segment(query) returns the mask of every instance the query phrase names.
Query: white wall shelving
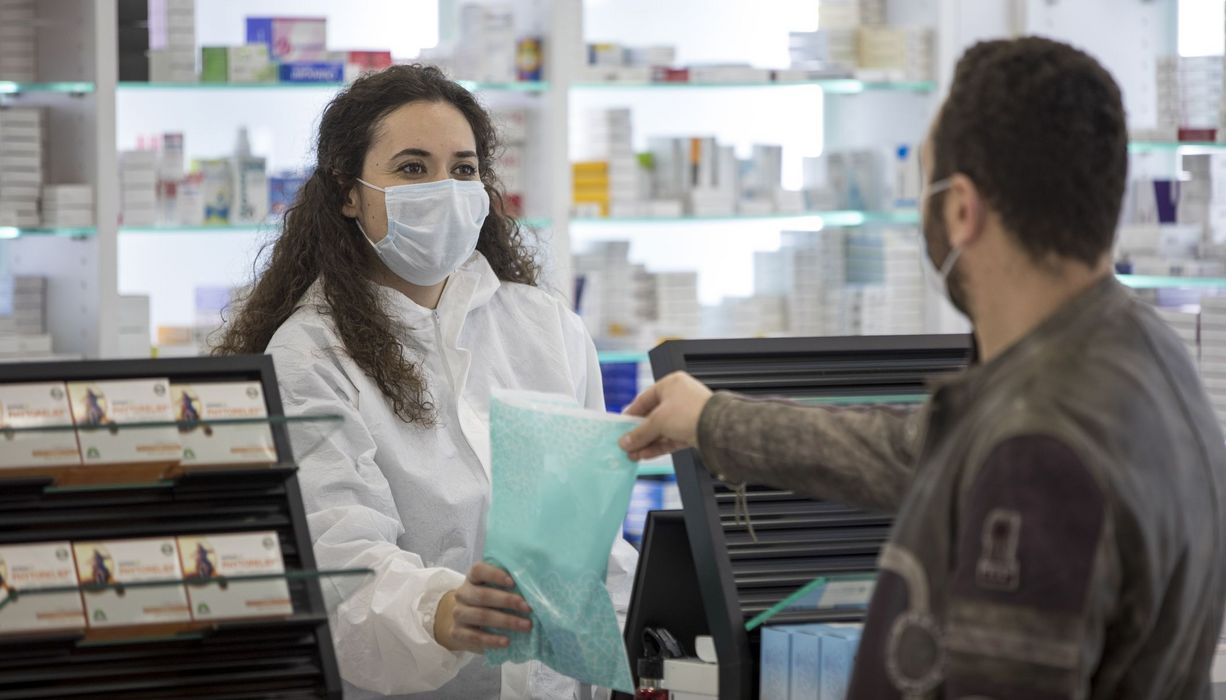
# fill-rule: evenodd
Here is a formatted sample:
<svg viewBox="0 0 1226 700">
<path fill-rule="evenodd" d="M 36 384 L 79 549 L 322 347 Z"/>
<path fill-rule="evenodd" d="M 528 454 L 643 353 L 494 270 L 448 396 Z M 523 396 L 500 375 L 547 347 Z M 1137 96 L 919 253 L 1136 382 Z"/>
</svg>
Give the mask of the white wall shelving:
<svg viewBox="0 0 1226 700">
<path fill-rule="evenodd" d="M 571 248 L 593 238 L 626 237 L 663 269 L 702 266 L 713 273 L 705 298 L 744 293 L 749 281 L 744 263 L 727 262 L 778 244 L 778 231 L 789 225 L 816 226 L 818 219 L 735 219 L 724 221 L 571 221 L 569 164 L 584 147 L 576 117 L 587 108 L 627 104 L 635 110 L 638 135 L 712 133 L 731 143 L 786 142 L 789 163 L 830 148 L 879 146 L 920 140 L 949 81 L 956 57 L 974 41 L 1024 32 L 1044 33 L 1082 46 L 1103 61 L 1123 86 L 1132 121 L 1142 127 L 1153 108 L 1153 56 L 1175 52 L 1177 0 L 890 0 L 891 22 L 936 25 L 938 40 L 937 89 L 877 90 L 848 81 L 817 85 L 746 87 L 589 86 L 578 83 L 586 39 L 678 44 L 681 62 L 738 59 L 760 49 L 759 63 L 786 63 L 786 30 L 814 28 L 801 2 L 754 24 L 744 19 L 744 3 L 703 4 L 707 12 L 686 14 L 687 3 L 665 5 L 638 0 L 642 13 L 614 0 L 523 0 L 547 40 L 546 83 L 538 86 L 474 86 L 488 105 L 530 105 L 538 117 L 531 140 L 534 192 L 527 213 L 537 226 L 548 223 L 542 239 L 550 286 L 569 295 Z M 250 279 L 252 255 L 273 230 L 119 231 L 115 155 L 142 133 L 184 131 L 188 156 L 229 154 L 238 125 L 250 126 L 256 153 L 268 156 L 272 170 L 309 163 L 309 143 L 320 109 L 337 88 L 232 88 L 117 85 L 115 0 L 43 0 L 37 4 L 47 40 L 40 42 L 40 90 L 0 82 L 4 102 L 50 106 L 50 182 L 87 180 L 96 187 L 98 225 L 92 235 L 28 235 L 0 242 L 0 262 L 8 272 L 48 275 L 50 323 L 57 351 L 106 357 L 116 353 L 118 292 L 147 291 L 154 299 L 154 323 L 191 323 L 182 316 L 195 284 L 233 284 Z M 262 12 L 329 15 L 335 46 L 390 45 L 402 56 L 454 31 L 450 17 L 460 0 L 392 2 L 341 10 L 322 0 L 311 3 L 209 1 L 198 9 L 198 43 L 239 43 L 242 16 Z M 367 32 L 370 13 L 397 13 L 395 22 L 374 22 L 387 36 Z M 941 329 L 958 330 L 959 320 L 949 316 Z M 59 80 L 81 83 L 74 94 L 68 85 L 45 85 Z M 846 223 L 842 213 L 827 217 L 827 224 Z M 729 110 L 729 104 L 751 105 L 751 110 Z M 411 27 L 402 33 L 386 29 L 391 25 Z M 1107 15 L 1113 30 L 1101 31 Z"/>
</svg>

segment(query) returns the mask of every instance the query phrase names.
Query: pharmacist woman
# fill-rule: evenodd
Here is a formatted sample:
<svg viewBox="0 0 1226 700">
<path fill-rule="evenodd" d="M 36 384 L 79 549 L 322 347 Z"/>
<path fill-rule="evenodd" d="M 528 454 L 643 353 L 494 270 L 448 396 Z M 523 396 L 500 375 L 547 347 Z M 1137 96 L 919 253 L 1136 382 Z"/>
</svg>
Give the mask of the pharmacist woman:
<svg viewBox="0 0 1226 700">
<path fill-rule="evenodd" d="M 490 116 L 470 93 L 431 67 L 396 66 L 358 80 L 326 106 L 320 121 L 315 169 L 290 209 L 266 266 L 224 333 L 218 354 L 267 352 L 273 355 L 287 414 L 294 416 L 340 414 L 343 424 L 298 424 L 292 433 L 317 564 L 322 569 L 370 568 L 375 574 L 359 584 L 330 580 L 324 590 L 346 594 L 330 617 L 347 698 L 402 696 L 472 700 L 571 698 L 581 695 L 578 684 L 537 664 L 488 667 L 478 654 L 507 643 L 506 631 L 527 630 L 526 604 L 520 596 L 493 588 L 511 583 L 506 573 L 480 563 L 491 487 L 488 400 L 493 389 L 519 389 L 568 394 L 589 407 L 604 407 L 596 350 L 582 323 L 563 302 L 537 287 L 538 271 L 514 221 L 505 214 L 494 158 L 499 143 Z M 637 555 L 619 539 L 610 557 L 607 584 L 616 609 L 625 614 Z"/>
</svg>

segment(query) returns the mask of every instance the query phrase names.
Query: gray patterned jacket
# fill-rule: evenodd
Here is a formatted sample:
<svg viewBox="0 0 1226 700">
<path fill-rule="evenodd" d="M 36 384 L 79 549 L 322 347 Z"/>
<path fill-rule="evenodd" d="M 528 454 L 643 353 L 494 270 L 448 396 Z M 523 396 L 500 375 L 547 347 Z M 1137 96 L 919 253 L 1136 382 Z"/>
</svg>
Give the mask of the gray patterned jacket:
<svg viewBox="0 0 1226 700">
<path fill-rule="evenodd" d="M 880 560 L 880 577 L 870 607 L 849 697 L 877 700 L 892 698 L 1209 699 L 1209 671 L 1226 605 L 1226 443 L 1191 357 L 1156 314 L 1111 278 L 1081 295 L 1004 354 L 938 387 L 923 409 L 911 412 L 812 408 L 717 393 L 703 412 L 699 430 L 700 451 L 708 468 L 729 482 L 761 483 L 896 514 L 895 528 Z"/>
</svg>

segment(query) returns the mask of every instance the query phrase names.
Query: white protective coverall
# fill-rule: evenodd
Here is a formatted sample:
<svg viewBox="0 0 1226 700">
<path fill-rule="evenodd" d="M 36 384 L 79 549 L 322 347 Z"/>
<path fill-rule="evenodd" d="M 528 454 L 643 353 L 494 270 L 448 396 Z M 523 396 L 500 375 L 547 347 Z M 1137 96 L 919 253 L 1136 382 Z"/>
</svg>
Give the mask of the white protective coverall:
<svg viewBox="0 0 1226 700">
<path fill-rule="evenodd" d="M 348 358 L 325 313 L 321 315 L 322 293 L 317 282 L 269 343 L 288 416 L 341 414 L 343 424 L 294 424 L 291 431 L 317 564 L 322 569 L 371 568 L 375 576 L 365 579 L 333 579 L 322 582 L 330 601 L 330 623 L 347 698 L 398 696 L 475 700 L 568 698 L 580 696 L 580 685 L 536 663 L 490 667 L 474 654 L 452 653 L 434 641 L 434 611 L 445 593 L 461 585 L 470 567 L 482 558 L 486 515 L 491 496 L 488 403 L 492 389 L 516 389 L 567 394 L 589 408 L 603 408 L 603 392 L 596 350 L 580 319 L 562 301 L 532 286 L 500 282 L 482 254 L 476 252 L 447 282 L 436 311 L 427 310 L 396 291 L 379 286 L 380 297 L 402 335 L 410 361 L 420 367 L 438 418 L 432 428 L 409 424 L 398 418 L 374 382 Z M 609 558 L 607 586 L 620 617 L 624 620 L 638 554 L 619 537 Z"/>
</svg>

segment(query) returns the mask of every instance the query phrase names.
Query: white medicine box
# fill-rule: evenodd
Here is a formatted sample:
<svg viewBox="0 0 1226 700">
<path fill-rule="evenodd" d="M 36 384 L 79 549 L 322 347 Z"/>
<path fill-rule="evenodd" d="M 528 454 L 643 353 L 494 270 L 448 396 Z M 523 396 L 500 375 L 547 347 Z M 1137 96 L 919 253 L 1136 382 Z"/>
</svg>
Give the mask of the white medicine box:
<svg viewBox="0 0 1226 700">
<path fill-rule="evenodd" d="M 168 379 L 142 379 L 68 383 L 67 388 L 77 429 L 81 455 L 84 465 L 147 463 L 178 463 L 182 449 L 174 420 Z M 162 425 L 142 427 L 126 427 L 157 422 Z"/>
<path fill-rule="evenodd" d="M 170 386 L 176 421 L 180 422 L 181 461 L 184 466 L 199 465 L 267 464 L 276 462 L 277 454 L 270 427 L 267 422 L 214 424 L 210 421 L 260 420 L 268 418 L 265 400 L 260 382 L 229 382 L 225 383 L 174 384 Z"/>
<path fill-rule="evenodd" d="M 80 466 L 81 461 L 64 383 L 22 383 L 18 384 L 0 384 L 0 468 Z M 20 432 L 32 428 L 62 428 L 57 430 Z"/>
<path fill-rule="evenodd" d="M 188 602 L 184 588 L 175 539 L 168 537 L 131 540 L 85 542 L 73 543 L 80 585 L 99 584 L 128 584 L 142 582 L 172 581 L 168 585 L 84 590 L 82 594 L 89 627 L 107 627 L 159 623 L 185 622 L 190 620 Z"/>
<path fill-rule="evenodd" d="M 86 626 L 80 594 L 76 590 L 52 593 L 29 593 L 39 589 L 73 587 L 77 585 L 71 546 L 69 542 L 48 542 L 0 547 L 0 601 L 6 602 L 0 610 L 0 634 L 61 629 L 80 629 Z"/>
<path fill-rule="evenodd" d="M 247 576 L 278 575 L 284 573 L 284 564 L 277 534 L 270 532 L 178 537 L 178 544 L 193 617 L 197 622 L 229 618 L 285 616 L 293 614 L 293 609 L 286 580 L 282 578 L 243 580 L 205 583 L 212 580 Z"/>
</svg>

